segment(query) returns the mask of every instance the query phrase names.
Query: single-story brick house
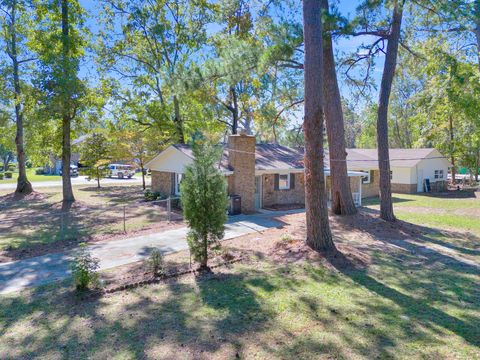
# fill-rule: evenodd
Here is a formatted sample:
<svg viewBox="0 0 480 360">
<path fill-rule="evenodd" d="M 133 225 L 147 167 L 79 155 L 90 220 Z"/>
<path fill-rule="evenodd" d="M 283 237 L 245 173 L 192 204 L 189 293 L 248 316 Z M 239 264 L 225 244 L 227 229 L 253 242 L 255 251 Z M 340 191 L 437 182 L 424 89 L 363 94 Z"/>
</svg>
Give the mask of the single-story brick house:
<svg viewBox="0 0 480 360">
<path fill-rule="evenodd" d="M 218 162 L 218 168 L 227 177 L 228 195 L 240 195 L 242 212 L 249 213 L 261 208 L 268 208 L 283 205 L 305 205 L 303 151 L 276 144 L 257 144 L 254 136 L 241 134 L 230 136 L 224 150 L 222 159 Z M 179 195 L 179 187 L 185 167 L 193 162 L 193 154 L 190 145 L 176 145 L 170 146 L 145 165 L 150 169 L 152 174 L 152 190 L 160 192 L 166 195 Z M 356 171 L 349 171 L 352 191 L 357 205 L 361 205 L 362 191 L 362 178 L 368 174 Z M 325 169 L 327 183 L 329 178 L 329 170 Z"/>
<path fill-rule="evenodd" d="M 229 195 L 240 195 L 242 211 L 246 213 L 262 208 L 269 208 L 281 205 L 305 205 L 304 183 L 303 150 L 275 144 L 257 144 L 254 136 L 240 134 L 230 136 L 227 144 L 224 148 L 222 159 L 218 163 L 219 170 L 226 176 Z M 390 149 L 392 176 L 392 192 L 412 193 L 423 191 L 424 180 L 429 178 L 433 192 L 445 189 L 449 163 L 436 149 Z M 152 171 L 152 190 L 168 195 L 179 195 L 179 186 L 186 166 L 193 162 L 193 155 L 191 147 L 187 145 L 171 145 L 145 165 Z M 377 149 L 347 149 L 347 165 L 352 194 L 357 205 L 361 205 L 361 198 L 379 196 L 379 174 Z M 331 200 L 329 169 L 325 169 L 327 193 Z M 325 164 L 329 164 L 328 152 L 326 152 Z"/>
<path fill-rule="evenodd" d="M 447 175 L 451 164 L 439 151 L 433 148 L 421 148 L 419 149 L 390 149 L 389 152 L 391 172 L 391 180 L 392 192 L 401 193 L 412 193 L 425 192 L 425 186 L 427 179 L 430 184 L 431 191 L 445 191 L 447 187 Z M 378 156 L 377 149 L 347 149 L 347 169 L 369 173 L 363 180 L 362 189 L 362 193 L 364 197 L 373 196 L 377 196 L 379 191 L 379 177 Z"/>
</svg>

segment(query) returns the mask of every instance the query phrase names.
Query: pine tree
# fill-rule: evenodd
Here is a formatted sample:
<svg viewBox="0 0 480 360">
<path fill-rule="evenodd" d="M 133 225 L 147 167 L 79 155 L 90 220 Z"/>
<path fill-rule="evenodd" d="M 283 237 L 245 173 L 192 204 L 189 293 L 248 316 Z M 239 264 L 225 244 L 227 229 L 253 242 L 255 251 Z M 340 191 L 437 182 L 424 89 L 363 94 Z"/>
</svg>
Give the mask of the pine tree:
<svg viewBox="0 0 480 360">
<path fill-rule="evenodd" d="M 323 94 L 323 51 L 321 9 L 320 2 L 316 0 L 303 0 L 303 6 L 305 57 L 304 71 L 305 83 L 305 112 L 304 125 L 305 147 L 305 186 L 306 208 L 307 244 L 314 249 L 328 253 L 336 250 L 330 230 L 325 185 L 323 139 L 324 120 L 323 107 L 324 103 Z"/>
<path fill-rule="evenodd" d="M 193 150 L 195 159 L 192 165 L 187 167 L 181 184 L 181 200 L 183 209 L 184 217 L 190 229 L 188 236 L 188 244 L 195 261 L 199 261 L 201 270 L 208 270 L 208 249 L 217 244 L 224 237 L 224 225 L 227 219 L 226 211 L 228 203 L 226 185 L 224 177 L 214 165 L 220 157 L 220 149 L 207 145 L 195 144 Z"/>
</svg>

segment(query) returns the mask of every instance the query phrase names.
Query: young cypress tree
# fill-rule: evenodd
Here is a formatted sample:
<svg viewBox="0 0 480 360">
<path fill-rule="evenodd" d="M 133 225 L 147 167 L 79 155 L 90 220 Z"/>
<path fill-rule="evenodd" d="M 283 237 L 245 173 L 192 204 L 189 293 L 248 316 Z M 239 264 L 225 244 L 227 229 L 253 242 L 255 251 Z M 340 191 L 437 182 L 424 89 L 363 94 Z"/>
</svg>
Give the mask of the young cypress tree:
<svg viewBox="0 0 480 360">
<path fill-rule="evenodd" d="M 220 153 L 221 149 L 210 145 L 197 144 L 193 146 L 194 159 L 193 164 L 187 167 L 184 174 L 180 189 L 184 217 L 190 229 L 188 236 L 188 243 L 191 253 L 196 261 L 200 262 L 200 269 L 204 270 L 208 270 L 208 251 L 210 247 L 218 243 L 224 236 L 224 225 L 227 219 L 226 211 L 228 203 L 225 177 L 219 171 L 215 165 L 220 158 Z"/>
</svg>

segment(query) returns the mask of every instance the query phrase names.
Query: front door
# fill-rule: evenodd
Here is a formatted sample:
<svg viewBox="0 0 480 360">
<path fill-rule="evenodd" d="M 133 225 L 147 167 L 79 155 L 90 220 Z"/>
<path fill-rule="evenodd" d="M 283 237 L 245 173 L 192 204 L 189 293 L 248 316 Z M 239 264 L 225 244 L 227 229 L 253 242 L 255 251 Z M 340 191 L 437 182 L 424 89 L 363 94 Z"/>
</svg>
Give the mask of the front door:
<svg viewBox="0 0 480 360">
<path fill-rule="evenodd" d="M 417 169 L 417 192 L 422 192 L 424 191 L 423 186 L 423 180 L 424 182 L 423 175 L 423 169 Z"/>
<path fill-rule="evenodd" d="M 262 206 L 262 197 L 261 199 L 262 193 L 262 177 L 260 176 L 256 176 L 255 179 L 255 209 L 260 209 Z"/>
</svg>

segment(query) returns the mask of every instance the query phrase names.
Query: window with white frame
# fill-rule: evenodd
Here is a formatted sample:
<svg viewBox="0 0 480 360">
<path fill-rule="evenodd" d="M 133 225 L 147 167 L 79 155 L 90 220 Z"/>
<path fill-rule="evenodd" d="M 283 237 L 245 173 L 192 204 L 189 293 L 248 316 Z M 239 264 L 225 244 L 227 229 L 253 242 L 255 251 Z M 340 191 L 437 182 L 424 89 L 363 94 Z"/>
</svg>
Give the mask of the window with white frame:
<svg viewBox="0 0 480 360">
<path fill-rule="evenodd" d="M 175 195 L 180 195 L 180 186 L 183 176 L 183 174 L 179 173 L 175 173 Z"/>
<path fill-rule="evenodd" d="M 437 179 L 443 179 L 444 177 L 444 171 L 442 170 L 435 170 L 434 174 L 434 178 Z"/>
<path fill-rule="evenodd" d="M 279 174 L 279 190 L 285 190 L 290 189 L 290 174 Z"/>
<path fill-rule="evenodd" d="M 369 184 L 371 181 L 371 175 L 370 171 L 363 171 L 363 170 L 360 172 L 364 172 L 368 175 L 364 176 L 362 176 L 362 184 Z"/>
</svg>

